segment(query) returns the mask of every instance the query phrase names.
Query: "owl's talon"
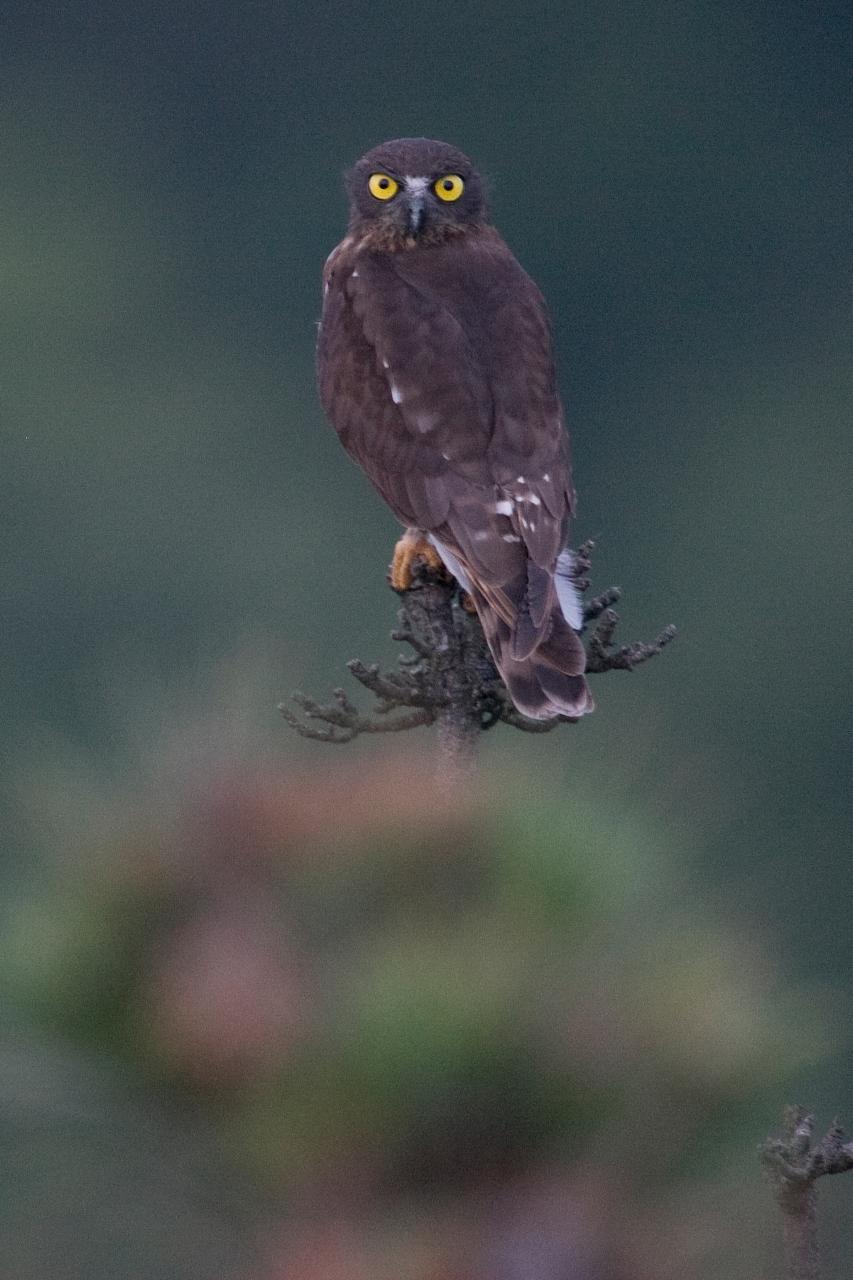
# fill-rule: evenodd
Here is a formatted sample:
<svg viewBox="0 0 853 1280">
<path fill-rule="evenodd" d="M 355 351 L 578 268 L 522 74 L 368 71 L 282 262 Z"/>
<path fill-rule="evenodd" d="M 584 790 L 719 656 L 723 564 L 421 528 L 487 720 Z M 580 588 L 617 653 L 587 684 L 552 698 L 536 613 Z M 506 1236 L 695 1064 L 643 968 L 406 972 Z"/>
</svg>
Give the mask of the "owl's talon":
<svg viewBox="0 0 853 1280">
<path fill-rule="evenodd" d="M 430 570 L 437 571 L 443 569 L 443 562 L 434 547 L 418 530 L 408 529 L 396 543 L 391 564 L 389 568 L 389 583 L 395 591 L 405 591 L 411 588 L 414 581 L 414 564 L 416 560 L 422 561 Z"/>
</svg>

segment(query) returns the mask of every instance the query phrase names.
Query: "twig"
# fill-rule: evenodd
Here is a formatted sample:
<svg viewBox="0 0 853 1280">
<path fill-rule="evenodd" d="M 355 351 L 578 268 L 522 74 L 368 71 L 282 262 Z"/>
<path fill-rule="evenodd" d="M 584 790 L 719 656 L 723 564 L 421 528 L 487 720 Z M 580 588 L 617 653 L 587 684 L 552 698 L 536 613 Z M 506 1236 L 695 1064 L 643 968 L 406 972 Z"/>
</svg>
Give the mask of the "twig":
<svg viewBox="0 0 853 1280">
<path fill-rule="evenodd" d="M 785 1112 L 782 1136 L 766 1139 L 759 1151 L 783 1217 L 785 1280 L 820 1280 L 820 1261 L 817 1230 L 815 1181 L 821 1176 L 843 1173 L 853 1168 L 853 1143 L 845 1141 L 844 1133 L 837 1119 L 820 1142 L 813 1147 L 814 1118 L 801 1107 L 788 1107 Z"/>
<path fill-rule="evenodd" d="M 635 642 L 613 650 L 612 646 L 616 627 L 619 619 L 615 611 L 603 605 L 601 612 L 601 617 L 587 644 L 587 674 L 595 674 L 613 670 L 631 670 L 658 654 L 676 637 L 676 627 L 670 623 L 651 643 Z M 600 601 L 607 599 L 610 592 L 590 603 L 597 608 Z M 597 617 L 595 613 L 589 617 Z"/>
<path fill-rule="evenodd" d="M 279 707 L 287 723 L 305 738 L 341 745 L 364 733 L 398 732 L 423 725 L 435 724 L 440 748 L 442 782 L 457 781 L 471 770 L 480 733 L 501 722 L 527 733 L 544 733 L 572 720 L 566 717 L 540 721 L 526 718 L 513 706 L 497 672 L 476 614 L 465 608 L 459 587 L 444 574 L 416 561 L 413 587 L 400 593 L 399 625 L 391 637 L 409 646 L 413 653 L 399 656 L 397 669 L 383 672 L 377 664 L 367 665 L 354 658 L 347 665 L 352 674 L 377 700 L 371 714 L 363 715 L 341 689 L 335 689 L 331 703 L 321 704 L 301 694 L 292 695 L 301 715 L 285 704 Z M 587 642 L 587 673 L 596 674 L 611 670 L 631 670 L 658 654 L 675 637 L 675 627 L 666 627 L 654 641 L 612 648 L 618 616 L 611 607 L 620 599 L 620 588 L 613 587 L 585 603 L 584 624 L 596 623 Z M 575 576 L 579 591 L 587 590 L 593 543 L 587 541 L 575 553 Z"/>
<path fill-rule="evenodd" d="M 323 706 L 301 693 L 292 694 L 292 699 L 302 709 L 304 719 L 300 719 L 286 704 L 281 704 L 279 709 L 286 722 L 303 736 L 333 744 L 345 744 L 361 733 L 382 733 L 403 731 L 433 722 L 433 714 L 428 708 L 421 708 L 393 719 L 375 719 L 360 715 L 341 689 L 336 689 L 333 694 L 334 702 Z M 381 706 L 377 710 L 381 714 L 392 708 Z M 313 720 L 321 723 L 312 725 Z"/>
</svg>

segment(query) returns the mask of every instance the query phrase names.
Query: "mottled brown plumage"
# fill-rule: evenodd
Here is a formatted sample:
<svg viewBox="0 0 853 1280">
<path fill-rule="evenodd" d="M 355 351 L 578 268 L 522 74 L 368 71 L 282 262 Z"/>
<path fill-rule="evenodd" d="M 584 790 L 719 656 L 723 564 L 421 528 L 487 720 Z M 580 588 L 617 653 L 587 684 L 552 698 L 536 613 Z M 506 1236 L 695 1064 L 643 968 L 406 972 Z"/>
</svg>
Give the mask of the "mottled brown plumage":
<svg viewBox="0 0 853 1280">
<path fill-rule="evenodd" d="M 318 377 L 322 402 L 343 443 L 405 526 L 422 532 L 473 599 L 498 668 L 518 709 L 533 717 L 578 716 L 592 710 L 579 637 L 580 614 L 565 537 L 573 500 L 567 436 L 556 386 L 549 324 L 542 296 L 488 220 L 481 180 L 466 156 L 446 144 L 423 139 L 403 139 L 381 145 L 362 158 L 347 177 L 351 206 L 349 233 L 329 257 L 324 274 L 324 303 L 318 346 Z M 457 190 L 449 175 L 462 181 L 461 195 L 441 199 L 439 183 Z M 381 199 L 370 192 L 379 175 Z"/>
</svg>

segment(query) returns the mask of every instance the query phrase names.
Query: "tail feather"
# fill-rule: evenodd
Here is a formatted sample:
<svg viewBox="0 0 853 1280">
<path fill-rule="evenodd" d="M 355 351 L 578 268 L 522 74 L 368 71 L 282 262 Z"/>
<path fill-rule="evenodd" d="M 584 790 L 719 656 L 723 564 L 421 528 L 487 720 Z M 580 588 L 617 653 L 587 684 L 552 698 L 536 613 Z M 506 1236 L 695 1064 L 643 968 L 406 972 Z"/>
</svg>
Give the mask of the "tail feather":
<svg viewBox="0 0 853 1280">
<path fill-rule="evenodd" d="M 523 714 L 534 719 L 549 719 L 561 715 L 576 719 L 592 711 L 594 703 L 584 674 L 585 653 L 579 636 L 568 626 L 556 602 L 547 636 L 534 651 L 524 658 L 513 657 L 512 631 L 480 592 L 475 590 L 472 594 L 495 663 L 516 708 Z"/>
<path fill-rule="evenodd" d="M 586 679 L 581 675 L 568 675 L 542 663 L 535 671 L 543 694 L 548 698 L 550 706 L 545 713 L 545 718 L 551 718 L 556 713 L 577 719 L 593 710 L 594 704 Z"/>
<path fill-rule="evenodd" d="M 551 614 L 553 610 L 554 590 L 552 575 L 531 560 L 527 560 L 525 567 L 527 581 L 522 580 L 521 590 L 509 596 L 520 596 L 521 603 L 516 615 L 511 634 L 511 657 L 516 660 L 522 660 L 530 656 L 538 647 L 549 631 Z"/>
<path fill-rule="evenodd" d="M 577 632 L 565 619 L 560 609 L 555 609 L 552 615 L 550 629 L 536 651 L 539 658 L 546 664 L 559 671 L 572 675 L 583 675 L 586 665 L 586 652 Z"/>
<path fill-rule="evenodd" d="M 534 719 L 550 719 L 561 715 L 576 719 L 592 711 L 595 706 L 584 676 L 586 655 L 577 630 L 582 626 L 583 608 L 574 580 L 574 557 L 568 549 L 559 556 L 553 576 L 529 559 L 520 578 L 511 588 L 492 588 L 477 579 L 462 552 L 431 536 L 446 566 L 472 598 L 498 670 L 518 711 Z"/>
</svg>

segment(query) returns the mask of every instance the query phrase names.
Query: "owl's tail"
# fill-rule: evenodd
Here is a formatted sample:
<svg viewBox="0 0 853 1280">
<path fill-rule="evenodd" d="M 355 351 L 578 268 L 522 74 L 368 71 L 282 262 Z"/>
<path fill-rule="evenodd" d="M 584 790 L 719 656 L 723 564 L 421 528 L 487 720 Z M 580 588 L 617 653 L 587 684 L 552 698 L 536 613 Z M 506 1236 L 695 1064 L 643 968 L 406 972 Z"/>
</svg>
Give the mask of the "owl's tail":
<svg viewBox="0 0 853 1280">
<path fill-rule="evenodd" d="M 543 628 L 542 639 L 526 657 L 513 657 L 512 629 L 477 588 L 471 593 L 495 663 L 515 706 L 522 714 L 535 719 L 549 719 L 560 715 L 576 719 L 592 711 L 594 704 L 584 673 L 586 657 L 580 637 L 565 619 L 558 600 L 554 601 L 548 625 Z"/>
<path fill-rule="evenodd" d="M 432 535 L 431 539 L 446 566 L 473 600 L 496 666 L 518 711 L 532 719 L 550 719 L 560 716 L 576 719 L 594 710 L 594 702 L 585 678 L 586 654 L 578 633 L 583 624 L 583 604 L 575 585 L 574 556 L 568 547 L 559 555 L 553 575 L 527 561 L 525 567 L 525 590 L 514 593 L 518 602 L 514 607 L 511 594 L 478 578 L 463 561 L 460 552 Z"/>
</svg>

